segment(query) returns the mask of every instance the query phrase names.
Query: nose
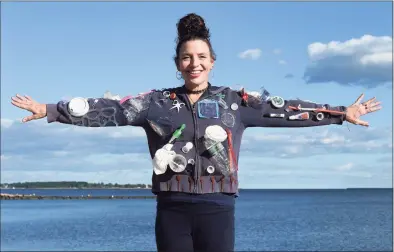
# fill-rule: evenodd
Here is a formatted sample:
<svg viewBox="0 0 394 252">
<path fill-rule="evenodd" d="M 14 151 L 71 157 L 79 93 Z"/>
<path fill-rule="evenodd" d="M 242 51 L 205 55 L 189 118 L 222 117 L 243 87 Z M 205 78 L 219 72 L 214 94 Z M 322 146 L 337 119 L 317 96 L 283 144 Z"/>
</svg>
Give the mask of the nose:
<svg viewBox="0 0 394 252">
<path fill-rule="evenodd" d="M 200 60 L 199 60 L 197 56 L 197 58 L 193 57 L 191 64 L 193 67 L 196 67 L 200 65 Z"/>
</svg>

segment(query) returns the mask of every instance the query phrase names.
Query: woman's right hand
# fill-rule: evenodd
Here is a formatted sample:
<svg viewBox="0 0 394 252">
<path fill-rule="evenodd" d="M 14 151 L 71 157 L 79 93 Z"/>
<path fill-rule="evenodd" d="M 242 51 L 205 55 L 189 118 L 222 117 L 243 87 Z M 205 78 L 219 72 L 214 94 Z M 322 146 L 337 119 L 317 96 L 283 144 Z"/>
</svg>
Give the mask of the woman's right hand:
<svg viewBox="0 0 394 252">
<path fill-rule="evenodd" d="M 33 114 L 24 118 L 23 118 L 22 122 L 28 122 L 28 121 L 40 119 L 46 117 L 47 113 L 46 108 L 46 104 L 41 104 L 33 100 L 31 97 L 27 96 L 22 96 L 17 94 L 16 96 L 11 98 L 12 99 L 11 103 L 15 106 L 28 111 L 32 113 Z"/>
</svg>

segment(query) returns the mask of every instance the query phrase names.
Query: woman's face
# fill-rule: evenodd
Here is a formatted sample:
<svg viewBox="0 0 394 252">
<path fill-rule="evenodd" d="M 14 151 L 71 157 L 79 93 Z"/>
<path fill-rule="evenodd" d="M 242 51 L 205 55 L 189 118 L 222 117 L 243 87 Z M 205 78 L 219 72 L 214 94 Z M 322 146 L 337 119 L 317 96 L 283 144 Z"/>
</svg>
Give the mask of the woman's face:
<svg viewBox="0 0 394 252">
<path fill-rule="evenodd" d="M 206 84 L 208 83 L 209 74 L 214 65 L 214 61 L 211 56 L 209 47 L 207 43 L 201 40 L 192 40 L 184 43 L 181 47 L 179 52 L 178 71 L 181 72 L 186 85 L 193 87 Z"/>
</svg>

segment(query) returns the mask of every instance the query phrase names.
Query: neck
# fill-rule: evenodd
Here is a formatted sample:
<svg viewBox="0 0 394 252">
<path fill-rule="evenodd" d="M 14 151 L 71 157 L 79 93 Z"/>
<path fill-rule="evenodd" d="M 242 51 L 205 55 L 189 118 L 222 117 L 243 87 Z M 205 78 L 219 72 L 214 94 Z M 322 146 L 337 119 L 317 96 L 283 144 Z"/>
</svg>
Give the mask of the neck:
<svg viewBox="0 0 394 252">
<path fill-rule="evenodd" d="M 185 84 L 185 87 L 187 91 L 187 93 L 192 94 L 202 94 L 208 87 L 208 82 L 200 85 L 189 84 Z"/>
</svg>

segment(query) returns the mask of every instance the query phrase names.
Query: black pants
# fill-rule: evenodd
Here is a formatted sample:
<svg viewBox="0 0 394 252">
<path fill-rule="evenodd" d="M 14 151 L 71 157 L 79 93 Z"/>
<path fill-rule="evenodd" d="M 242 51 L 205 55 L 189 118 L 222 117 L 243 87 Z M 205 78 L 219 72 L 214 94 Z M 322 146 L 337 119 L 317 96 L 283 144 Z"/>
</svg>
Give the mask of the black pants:
<svg viewBox="0 0 394 252">
<path fill-rule="evenodd" d="M 157 248 L 159 252 L 229 252 L 234 251 L 234 242 L 235 238 L 234 225 L 234 206 L 221 205 L 210 203 L 167 202 L 162 204 L 158 203 L 157 207 L 156 226 L 155 228 Z"/>
</svg>

